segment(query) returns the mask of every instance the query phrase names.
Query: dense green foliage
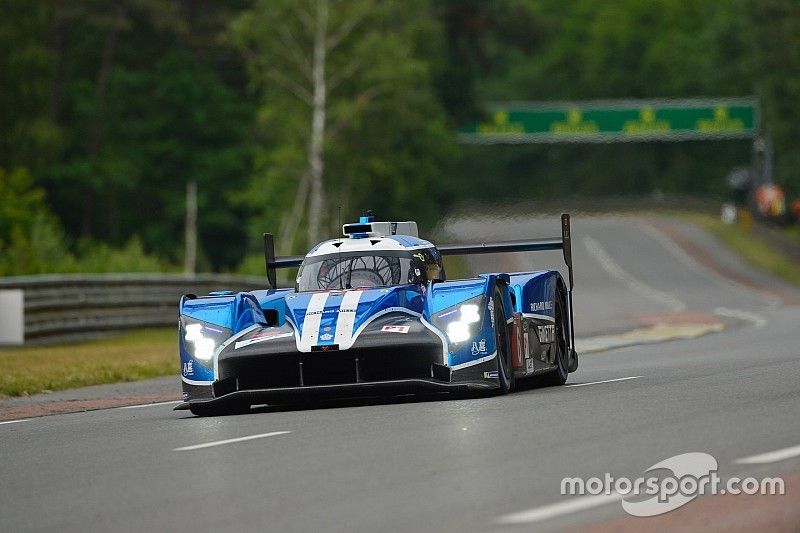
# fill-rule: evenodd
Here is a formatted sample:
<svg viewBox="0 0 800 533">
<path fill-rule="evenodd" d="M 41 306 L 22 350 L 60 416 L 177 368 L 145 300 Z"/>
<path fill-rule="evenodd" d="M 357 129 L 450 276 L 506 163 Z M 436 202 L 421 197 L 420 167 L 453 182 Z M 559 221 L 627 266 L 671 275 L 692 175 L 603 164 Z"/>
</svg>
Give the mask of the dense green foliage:
<svg viewBox="0 0 800 533">
<path fill-rule="evenodd" d="M 731 167 L 750 162 L 748 142 L 634 143 L 622 145 L 474 147 L 455 143 L 457 126 L 480 116 L 485 101 L 760 95 L 766 127 L 775 144 L 777 180 L 793 195 L 800 193 L 800 107 L 800 6 L 795 0 L 620 0 L 613 2 L 541 0 L 240 0 L 232 2 L 161 0 L 0 1 L 0 274 L 177 268 L 183 257 L 186 182 L 198 182 L 199 267 L 204 270 L 259 270 L 258 235 L 264 230 L 291 236 L 281 247 L 298 251 L 306 246 L 307 211 L 303 183 L 309 171 L 313 81 L 315 17 L 323 3 L 329 10 L 325 63 L 327 94 L 323 149 L 325 194 L 321 210 L 324 233 L 335 232 L 339 206 L 346 220 L 368 207 L 396 219 L 415 218 L 428 228 L 453 203 L 551 195 L 644 195 L 657 191 L 709 195 L 724 194 L 724 177 Z"/>
</svg>

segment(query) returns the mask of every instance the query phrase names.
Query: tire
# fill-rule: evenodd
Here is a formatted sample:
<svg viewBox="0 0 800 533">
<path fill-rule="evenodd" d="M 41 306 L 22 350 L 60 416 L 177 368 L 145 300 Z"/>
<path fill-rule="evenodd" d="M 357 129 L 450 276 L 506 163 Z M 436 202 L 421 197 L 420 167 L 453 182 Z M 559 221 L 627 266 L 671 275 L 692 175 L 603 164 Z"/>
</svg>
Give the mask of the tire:
<svg viewBox="0 0 800 533">
<path fill-rule="evenodd" d="M 502 292 L 499 287 L 495 287 L 493 295 L 493 304 L 495 323 L 495 342 L 497 354 L 496 358 L 499 384 L 498 394 L 507 394 L 513 390 L 515 383 L 514 373 L 512 363 L 508 327 L 506 320 L 502 296 Z"/>
<path fill-rule="evenodd" d="M 189 405 L 189 409 L 195 416 L 204 417 L 226 416 L 247 413 L 250 409 L 250 404 L 240 401 L 235 402 L 228 402 L 220 404 L 215 404 L 195 403 Z"/>
<path fill-rule="evenodd" d="M 559 288 L 557 294 L 554 311 L 555 321 L 555 337 L 554 344 L 556 369 L 547 375 L 545 379 L 548 385 L 558 386 L 566 383 L 569 373 L 568 369 L 570 356 L 566 337 L 567 333 L 567 310 L 563 291 Z"/>
</svg>

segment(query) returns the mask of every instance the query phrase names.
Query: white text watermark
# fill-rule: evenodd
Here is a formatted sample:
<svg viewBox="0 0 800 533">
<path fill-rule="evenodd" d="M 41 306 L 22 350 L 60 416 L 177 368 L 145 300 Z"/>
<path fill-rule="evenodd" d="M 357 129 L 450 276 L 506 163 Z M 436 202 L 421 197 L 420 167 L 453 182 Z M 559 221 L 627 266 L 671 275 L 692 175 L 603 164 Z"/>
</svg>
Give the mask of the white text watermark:
<svg viewBox="0 0 800 533">
<path fill-rule="evenodd" d="M 615 477 L 608 473 L 600 477 L 583 478 L 579 477 L 568 477 L 561 480 L 561 495 L 604 495 L 619 494 L 622 498 L 622 506 L 627 513 L 642 517 L 659 515 L 678 508 L 701 495 L 745 494 L 750 495 L 785 495 L 785 484 L 783 479 L 778 477 L 767 477 L 759 479 L 751 477 L 731 477 L 724 479 L 718 474 L 718 464 L 715 458 L 707 453 L 694 452 L 678 455 L 661 461 L 646 469 L 643 475 L 633 479 L 626 477 Z"/>
</svg>

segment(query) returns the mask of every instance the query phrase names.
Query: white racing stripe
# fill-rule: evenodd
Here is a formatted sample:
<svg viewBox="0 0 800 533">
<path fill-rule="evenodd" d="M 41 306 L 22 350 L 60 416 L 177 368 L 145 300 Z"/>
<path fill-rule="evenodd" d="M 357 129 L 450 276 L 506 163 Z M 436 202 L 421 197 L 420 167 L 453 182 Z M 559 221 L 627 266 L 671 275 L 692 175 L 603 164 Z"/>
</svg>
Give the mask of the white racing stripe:
<svg viewBox="0 0 800 533">
<path fill-rule="evenodd" d="M 681 312 L 686 310 L 686 304 L 672 294 L 661 291 L 652 287 L 630 274 L 617 264 L 600 245 L 597 241 L 588 236 L 584 236 L 583 240 L 586 248 L 608 274 L 627 285 L 630 290 L 646 298 L 666 306 L 670 308 L 673 312 Z"/>
<path fill-rule="evenodd" d="M 353 333 L 353 329 L 355 321 L 358 304 L 363 293 L 361 290 L 350 290 L 344 294 L 341 302 L 337 319 L 334 342 L 339 345 L 340 350 L 345 350 L 350 348 L 356 339 Z"/>
<path fill-rule="evenodd" d="M 213 384 L 213 381 L 204 381 L 194 380 L 181 376 L 181 380 L 186 383 L 191 385 L 202 386 L 209 386 Z"/>
<path fill-rule="evenodd" d="M 739 459 L 733 462 L 737 464 L 763 464 L 781 461 L 791 458 L 800 456 L 800 445 L 761 454 Z"/>
<path fill-rule="evenodd" d="M 225 341 L 215 350 L 213 358 L 213 367 L 214 379 L 216 380 L 219 375 L 219 355 L 226 347 L 235 341 L 253 331 L 261 327 L 259 324 L 254 324 L 232 336 Z M 208 385 L 211 383 L 207 383 L 200 382 L 201 385 Z M 184 379 L 187 383 L 192 384 L 191 382 Z"/>
<path fill-rule="evenodd" d="M 543 320 L 551 322 L 555 322 L 555 321 L 554 317 L 553 317 L 546 315 L 530 313 L 522 313 L 523 318 L 535 319 L 539 320 Z"/>
<path fill-rule="evenodd" d="M 476 365 L 485 362 L 489 361 L 495 358 L 497 354 L 496 350 L 493 353 L 483 357 L 463 363 L 449 366 L 451 370 L 457 370 Z"/>
<path fill-rule="evenodd" d="M 242 442 L 275 436 L 292 433 L 290 431 L 277 431 L 268 433 L 252 435 L 243 437 L 229 439 L 194 445 L 176 448 L 172 451 L 190 451 L 207 448 Z"/>
<path fill-rule="evenodd" d="M 760 315 L 753 313 L 736 309 L 731 309 L 722 307 L 718 307 L 713 310 L 715 315 L 738 319 L 750 322 L 757 328 L 763 328 L 767 323 L 767 319 Z"/>
<path fill-rule="evenodd" d="M 576 512 L 601 506 L 620 501 L 623 497 L 617 493 L 613 493 L 609 495 L 596 495 L 577 497 L 561 502 L 549 505 L 534 508 L 527 510 L 498 517 L 494 522 L 504 525 L 510 525 L 529 524 L 539 522 L 556 518 Z"/>
<path fill-rule="evenodd" d="M 171 405 L 181 403 L 180 399 L 174 401 L 170 401 L 151 403 L 126 406 L 119 407 L 119 409 L 135 409 L 149 407 L 154 407 L 158 406 Z"/>
<path fill-rule="evenodd" d="M 630 380 L 639 379 L 644 376 L 628 376 L 630 377 L 625 377 L 592 382 L 571 384 L 564 385 L 564 387 L 577 387 L 608 383 L 625 381 Z"/>
<path fill-rule="evenodd" d="M 32 419 L 17 419 L 19 420 L 0 421 L 0 425 L 12 424 L 17 423 L 25 422 L 30 420 Z"/>
<path fill-rule="evenodd" d="M 430 331 L 439 338 L 442 343 L 442 365 L 448 365 L 449 361 L 449 343 L 446 337 L 439 329 L 434 326 L 423 317 L 419 315 L 420 320 L 423 326 Z"/>
<path fill-rule="evenodd" d="M 330 293 L 325 292 L 321 293 L 314 293 L 309 302 L 302 327 L 303 331 L 298 348 L 302 352 L 310 352 L 312 346 L 316 345 L 323 311 Z"/>
</svg>

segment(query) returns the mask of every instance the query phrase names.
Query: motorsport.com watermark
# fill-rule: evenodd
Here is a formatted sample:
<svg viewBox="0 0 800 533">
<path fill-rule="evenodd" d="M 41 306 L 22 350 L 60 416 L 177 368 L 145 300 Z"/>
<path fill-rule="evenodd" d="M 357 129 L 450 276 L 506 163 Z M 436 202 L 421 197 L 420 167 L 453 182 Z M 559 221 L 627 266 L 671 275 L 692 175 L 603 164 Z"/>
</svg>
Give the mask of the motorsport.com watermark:
<svg viewBox="0 0 800 533">
<path fill-rule="evenodd" d="M 631 515 L 642 517 L 659 515 L 681 507 L 701 495 L 745 494 L 750 495 L 785 495 L 785 481 L 779 477 L 767 477 L 760 479 L 749 477 L 731 477 L 724 479 L 717 474 L 718 464 L 715 458 L 707 453 L 694 452 L 679 455 L 666 459 L 649 467 L 642 476 L 632 479 L 625 477 L 613 477 L 609 472 L 602 477 L 592 477 L 585 479 L 578 477 L 566 477 L 561 480 L 561 495 L 620 495 L 623 509 Z"/>
</svg>

